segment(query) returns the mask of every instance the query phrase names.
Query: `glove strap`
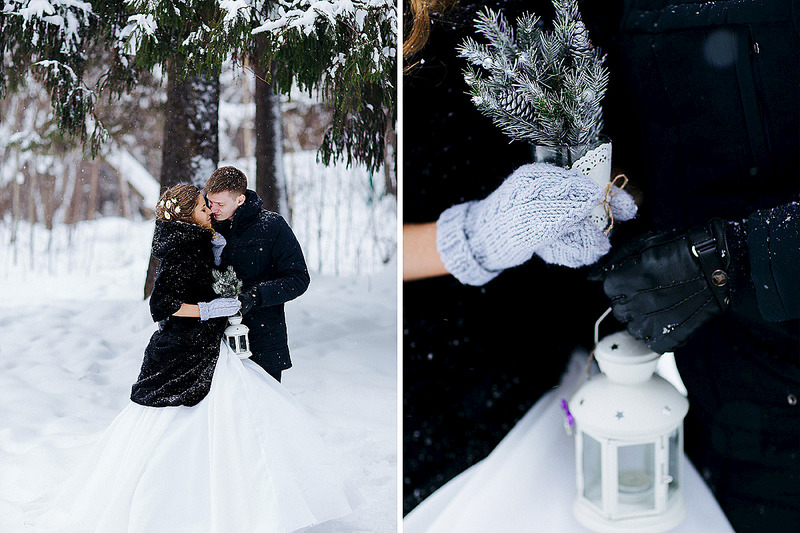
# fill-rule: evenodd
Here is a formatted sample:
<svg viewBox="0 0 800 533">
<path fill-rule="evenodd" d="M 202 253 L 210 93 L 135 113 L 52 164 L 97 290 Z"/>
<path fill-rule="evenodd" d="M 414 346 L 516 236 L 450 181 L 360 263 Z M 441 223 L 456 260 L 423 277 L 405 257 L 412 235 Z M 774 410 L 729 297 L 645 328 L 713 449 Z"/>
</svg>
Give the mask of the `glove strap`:
<svg viewBox="0 0 800 533">
<path fill-rule="evenodd" d="M 730 305 L 728 283 L 729 279 L 728 270 L 730 263 L 730 255 L 728 251 L 725 236 L 724 222 L 715 218 L 706 226 L 700 226 L 689 230 L 688 235 L 691 245 L 691 252 L 698 260 L 707 282 L 721 309 L 725 309 Z"/>
</svg>

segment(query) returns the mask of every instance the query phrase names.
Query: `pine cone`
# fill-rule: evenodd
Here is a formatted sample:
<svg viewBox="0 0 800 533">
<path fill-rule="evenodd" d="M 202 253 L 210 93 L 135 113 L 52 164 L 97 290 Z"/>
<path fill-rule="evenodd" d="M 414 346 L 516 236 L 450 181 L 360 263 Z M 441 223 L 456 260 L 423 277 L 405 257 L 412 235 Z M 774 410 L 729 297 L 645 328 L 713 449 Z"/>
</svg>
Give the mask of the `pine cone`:
<svg viewBox="0 0 800 533">
<path fill-rule="evenodd" d="M 532 121 L 535 116 L 534 110 L 532 109 L 524 95 L 512 89 L 507 89 L 498 94 L 497 101 L 500 106 L 510 114 L 518 118 L 522 121 Z"/>
</svg>

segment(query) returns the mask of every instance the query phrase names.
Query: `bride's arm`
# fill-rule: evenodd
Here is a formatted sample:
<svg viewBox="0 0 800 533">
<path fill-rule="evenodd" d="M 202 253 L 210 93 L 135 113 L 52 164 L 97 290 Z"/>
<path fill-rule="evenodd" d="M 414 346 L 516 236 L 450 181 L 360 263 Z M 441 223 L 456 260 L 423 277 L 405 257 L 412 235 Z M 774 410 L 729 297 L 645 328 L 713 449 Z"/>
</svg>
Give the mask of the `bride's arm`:
<svg viewBox="0 0 800 533">
<path fill-rule="evenodd" d="M 180 308 L 171 315 L 181 317 L 187 317 L 200 318 L 200 312 L 198 304 L 193 304 L 181 303 Z"/>
<path fill-rule="evenodd" d="M 403 224 L 403 280 L 408 281 L 450 274 L 445 268 L 436 248 L 436 222 L 422 224 Z"/>
</svg>

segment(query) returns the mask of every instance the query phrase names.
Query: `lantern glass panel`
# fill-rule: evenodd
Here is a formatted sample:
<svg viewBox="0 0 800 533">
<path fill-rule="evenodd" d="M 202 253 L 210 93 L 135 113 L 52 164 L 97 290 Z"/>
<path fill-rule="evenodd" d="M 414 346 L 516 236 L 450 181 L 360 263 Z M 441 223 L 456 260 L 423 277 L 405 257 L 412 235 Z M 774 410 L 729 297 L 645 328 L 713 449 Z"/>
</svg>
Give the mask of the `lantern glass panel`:
<svg viewBox="0 0 800 533">
<path fill-rule="evenodd" d="M 650 443 L 643 444 L 618 446 L 618 485 L 619 509 L 622 514 L 634 513 L 655 509 L 655 493 L 654 489 L 655 471 L 655 443 Z"/>
<path fill-rule="evenodd" d="M 598 507 L 602 509 L 602 470 L 601 466 L 602 462 L 601 443 L 585 433 L 582 433 L 583 439 L 582 454 L 583 486 L 583 497 Z"/>
<path fill-rule="evenodd" d="M 244 352 L 248 350 L 247 341 L 247 336 L 245 335 L 241 335 L 240 337 L 239 335 L 239 340 L 241 351 Z"/>
<path fill-rule="evenodd" d="M 236 337 L 234 336 L 232 336 L 228 338 L 228 342 L 231 349 L 235 352 L 237 351 L 236 342 Z"/>
<path fill-rule="evenodd" d="M 668 486 L 668 490 L 670 495 L 681 487 L 680 472 L 681 446 L 681 434 L 680 429 L 676 429 L 669 437 L 669 472 L 670 480 Z"/>
</svg>

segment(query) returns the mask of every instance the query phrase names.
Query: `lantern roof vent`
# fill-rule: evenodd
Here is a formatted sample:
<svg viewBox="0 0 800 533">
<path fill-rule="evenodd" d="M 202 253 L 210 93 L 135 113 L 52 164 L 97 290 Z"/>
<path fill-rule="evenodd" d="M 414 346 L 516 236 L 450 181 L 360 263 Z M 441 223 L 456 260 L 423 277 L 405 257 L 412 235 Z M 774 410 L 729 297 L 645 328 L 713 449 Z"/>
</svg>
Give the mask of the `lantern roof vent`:
<svg viewBox="0 0 800 533">
<path fill-rule="evenodd" d="M 595 355 L 602 374 L 591 377 L 577 392 L 574 399 L 570 401 L 570 410 L 581 429 L 594 435 L 605 435 L 610 438 L 624 440 L 649 439 L 656 435 L 668 433 L 679 427 L 688 410 L 688 401 L 666 380 L 658 375 L 654 375 L 660 355 L 652 351 L 643 343 L 636 340 L 625 330 L 608 336 L 599 341 L 595 349 Z"/>
<path fill-rule="evenodd" d="M 599 341 L 595 349 L 595 357 L 601 370 L 612 381 L 622 384 L 634 384 L 643 383 L 650 379 L 656 368 L 661 355 L 649 349 L 646 344 L 633 338 L 626 330 L 611 334 Z"/>
</svg>

